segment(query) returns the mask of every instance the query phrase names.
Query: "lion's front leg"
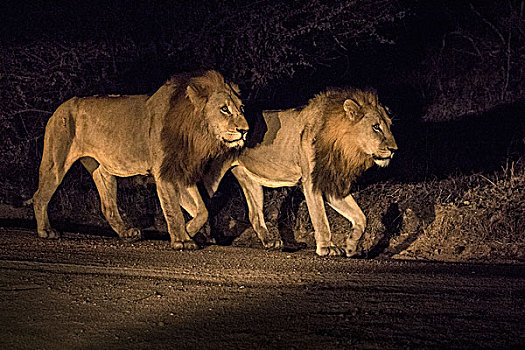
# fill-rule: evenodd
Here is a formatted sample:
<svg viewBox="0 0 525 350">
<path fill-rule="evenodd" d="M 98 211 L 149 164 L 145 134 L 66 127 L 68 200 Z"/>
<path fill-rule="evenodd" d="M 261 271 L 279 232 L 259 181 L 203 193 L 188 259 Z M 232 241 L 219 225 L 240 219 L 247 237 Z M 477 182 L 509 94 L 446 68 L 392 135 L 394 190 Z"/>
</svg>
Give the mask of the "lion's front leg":
<svg viewBox="0 0 525 350">
<path fill-rule="evenodd" d="M 163 212 L 166 220 L 172 248 L 178 250 L 193 250 L 198 249 L 198 245 L 196 243 L 188 234 L 186 230 L 184 217 L 181 210 L 179 201 L 180 197 L 178 186 L 172 182 L 157 178 L 156 183 L 157 191 Z"/>
<path fill-rule="evenodd" d="M 303 181 L 303 189 L 308 209 L 314 230 L 314 235 L 316 243 L 316 253 L 320 256 L 345 256 L 345 250 L 336 246 L 332 241 L 330 228 L 324 205 L 324 201 L 322 193 L 314 190 L 311 181 Z"/>
<path fill-rule="evenodd" d="M 208 212 L 204 202 L 196 185 L 180 188 L 180 204 L 184 209 L 192 218 L 186 224 L 186 230 L 190 237 L 197 239 L 195 236 L 200 232 L 203 234 L 205 242 L 202 243 L 216 243 L 210 236 L 210 232 L 203 233 L 201 229 L 206 223 L 208 219 Z"/>
<path fill-rule="evenodd" d="M 340 214 L 352 223 L 351 233 L 346 237 L 345 248 L 346 256 L 351 257 L 358 254 L 357 247 L 366 227 L 366 217 L 351 195 L 346 196 L 348 197 L 338 199 L 328 196 L 328 204 Z"/>
</svg>

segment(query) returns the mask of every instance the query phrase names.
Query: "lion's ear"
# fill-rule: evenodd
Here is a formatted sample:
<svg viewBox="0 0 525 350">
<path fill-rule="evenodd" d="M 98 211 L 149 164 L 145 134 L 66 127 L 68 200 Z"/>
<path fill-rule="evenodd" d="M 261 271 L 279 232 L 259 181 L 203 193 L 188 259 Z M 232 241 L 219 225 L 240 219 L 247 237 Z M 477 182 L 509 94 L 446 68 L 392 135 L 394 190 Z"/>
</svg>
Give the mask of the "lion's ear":
<svg viewBox="0 0 525 350">
<path fill-rule="evenodd" d="M 200 84 L 194 78 L 187 87 L 186 90 L 186 94 L 190 100 L 196 108 L 197 109 L 201 109 L 206 103 L 206 101 L 208 97 L 206 92 L 206 88 Z"/>
<path fill-rule="evenodd" d="M 354 100 L 350 99 L 346 99 L 344 102 L 343 107 L 346 113 L 352 121 L 356 120 L 358 116 L 357 112 L 359 109 L 359 104 Z"/>
</svg>

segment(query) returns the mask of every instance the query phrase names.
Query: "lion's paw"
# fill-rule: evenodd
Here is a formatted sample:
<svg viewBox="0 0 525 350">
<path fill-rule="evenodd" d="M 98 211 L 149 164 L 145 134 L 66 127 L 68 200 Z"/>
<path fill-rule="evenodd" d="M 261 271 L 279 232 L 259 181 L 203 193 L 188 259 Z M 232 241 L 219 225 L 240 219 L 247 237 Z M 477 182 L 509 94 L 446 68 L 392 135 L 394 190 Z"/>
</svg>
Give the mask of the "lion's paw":
<svg viewBox="0 0 525 350">
<path fill-rule="evenodd" d="M 345 247 L 345 253 L 346 257 L 352 258 L 353 257 L 360 256 L 358 255 L 362 254 L 362 250 L 357 249 L 357 247 L 351 248 Z"/>
<path fill-rule="evenodd" d="M 321 256 L 325 256 L 336 257 L 345 256 L 345 250 L 336 246 L 329 246 L 325 247 L 317 247 L 316 251 L 317 255 Z"/>
<path fill-rule="evenodd" d="M 267 249 L 273 250 L 277 250 L 282 249 L 283 245 L 283 241 L 279 239 L 274 239 L 276 240 L 271 240 L 265 243 L 263 243 L 263 246 Z"/>
<path fill-rule="evenodd" d="M 119 233 L 119 237 L 124 240 L 134 241 L 139 240 L 143 238 L 141 230 L 137 228 L 131 228 L 126 230 L 121 233 Z"/>
<path fill-rule="evenodd" d="M 40 238 L 49 239 L 57 239 L 61 236 L 59 232 L 54 229 L 50 228 L 49 229 L 45 229 L 41 230 L 38 231 L 38 235 Z"/>
<path fill-rule="evenodd" d="M 199 247 L 195 241 L 191 240 L 187 241 L 173 241 L 171 244 L 171 248 L 175 250 L 195 250 L 199 249 Z"/>
</svg>

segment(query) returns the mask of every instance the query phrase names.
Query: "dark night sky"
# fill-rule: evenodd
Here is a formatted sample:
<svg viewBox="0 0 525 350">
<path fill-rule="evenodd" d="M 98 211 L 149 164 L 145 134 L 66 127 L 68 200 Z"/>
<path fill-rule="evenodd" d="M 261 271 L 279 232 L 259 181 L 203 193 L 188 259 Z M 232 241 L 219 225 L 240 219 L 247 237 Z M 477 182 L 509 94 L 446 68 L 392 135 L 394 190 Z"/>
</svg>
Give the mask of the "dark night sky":
<svg viewBox="0 0 525 350">
<path fill-rule="evenodd" d="M 129 35 L 146 38 L 155 36 L 168 29 L 170 22 L 176 19 L 179 24 L 189 19 L 192 12 L 190 4 L 198 11 L 202 6 L 194 5 L 199 2 L 187 1 L 93 1 L 50 1 L 36 0 L 34 1 L 5 1 L 0 4 L 0 16 L 2 16 L 2 34 L 4 38 L 15 38 L 19 39 L 63 36 L 71 38 L 89 38 L 103 34 L 116 36 Z M 181 16 L 184 12 L 187 16 Z"/>
<path fill-rule="evenodd" d="M 44 36 L 66 35 L 71 37 L 80 36 L 88 36 L 104 32 L 115 35 L 124 34 L 142 36 L 153 36 L 169 29 L 173 21 L 180 23 L 194 23 L 202 20 L 205 15 L 214 11 L 217 1 L 193 1 L 189 0 L 177 1 L 118 1 L 114 0 L 72 1 L 49 1 L 43 0 L 21 1 L 6 0 L 0 3 L 0 17 L 2 21 L 2 38 L 36 38 Z M 469 17 L 463 15 L 467 9 L 462 2 L 452 1 L 416 1 L 397 1 L 401 6 L 406 5 L 410 16 L 405 28 L 409 35 L 419 40 L 423 37 L 428 40 L 445 30 L 450 29 L 451 21 L 460 20 L 464 23 Z M 247 1 L 236 1 L 240 6 Z"/>
<path fill-rule="evenodd" d="M 225 44 L 218 44 L 224 37 L 227 42 L 230 29 L 239 27 L 235 20 L 230 21 L 226 18 L 238 9 L 244 9 L 252 5 L 252 1 L 241 0 L 225 2 L 221 1 L 170 1 L 166 0 L 154 1 L 98 1 L 47 1 L 43 0 L 23 1 L 6 0 L 0 3 L 0 39 L 8 44 L 4 48 L 14 43 L 27 43 L 34 44 L 40 41 L 69 42 L 83 41 L 120 43 L 127 39 L 144 46 L 156 46 L 155 50 L 142 54 L 135 63 L 126 62 L 130 67 L 134 64 L 149 68 L 149 72 L 135 72 L 128 67 L 124 74 L 151 75 L 151 82 L 142 82 L 139 90 L 155 86 L 168 75 L 179 70 L 215 68 L 237 77 L 242 86 L 244 78 L 249 89 L 250 79 L 243 73 L 235 72 L 250 70 L 250 64 L 264 74 L 269 65 L 285 65 L 288 58 L 298 59 L 293 56 L 263 62 L 258 59 L 272 53 L 257 52 L 258 42 L 245 49 L 243 42 L 235 48 Z M 299 37 L 310 61 L 303 67 L 299 66 L 294 72 L 282 75 L 279 67 L 275 68 L 275 76 L 269 75 L 269 82 L 257 86 L 274 90 L 281 87 L 289 90 L 305 88 L 303 82 L 306 78 L 312 83 L 311 91 L 298 91 L 298 95 L 309 96 L 315 91 L 331 85 L 371 85 L 379 88 L 394 84 L 405 85 L 403 79 L 421 66 L 430 51 L 442 48 L 444 35 L 456 31 L 460 26 L 464 30 L 472 29 L 475 34 L 482 34 L 485 30 L 483 24 L 471 11 L 467 2 L 451 0 L 441 1 L 399 0 L 392 3 L 404 10 L 405 16 L 395 22 L 378 25 L 377 30 L 396 42 L 391 44 L 364 40 L 366 36 L 357 39 L 350 37 L 348 42 L 343 43 L 349 50 L 340 51 L 334 42 L 323 42 L 331 39 L 329 30 L 319 38 Z M 497 19 L 498 11 L 504 12 L 505 6 L 495 6 L 493 1 L 475 1 L 476 9 Z M 217 28 L 225 31 L 209 33 L 202 44 L 199 31 L 211 21 L 223 24 Z M 324 43 L 326 48 L 335 52 L 320 53 L 305 48 L 316 40 Z M 200 51 L 209 49 L 208 57 L 199 61 L 191 51 L 193 45 Z M 469 49 L 469 41 L 447 38 L 456 45 L 463 45 Z M 166 41 L 177 49 L 170 53 L 161 50 Z M 280 2 L 263 1 L 255 4 L 271 4 Z M 226 3 L 230 6 L 225 12 L 221 3 Z M 133 82 L 129 86 L 121 88 L 133 90 Z M 299 5 L 309 1 L 295 1 Z"/>
<path fill-rule="evenodd" d="M 195 31 L 199 30 L 206 18 L 214 18 L 213 14 L 220 8 L 216 6 L 217 1 L 98 1 L 47 1 L 43 0 L 25 1 L 8 1 L 0 3 L 1 38 L 10 42 L 32 42 L 40 40 L 57 40 L 61 41 L 121 39 L 128 36 L 140 42 L 154 41 L 160 39 L 175 40 L 183 27 Z M 398 42 L 396 46 L 382 45 L 356 45 L 348 54 L 353 62 L 360 61 L 368 63 L 381 60 L 378 66 L 393 66 L 397 70 L 416 65 L 425 53 L 428 47 L 439 45 L 444 32 L 452 30 L 454 26 L 453 21 L 466 9 L 454 1 L 437 2 L 436 1 L 400 1 L 396 3 L 407 8 L 407 15 L 402 22 L 384 31 Z M 239 0 L 235 2 L 240 7 L 252 2 Z M 321 74 L 331 74 L 319 65 Z M 218 41 L 223 34 L 214 33 Z M 334 77 L 340 75 L 340 71 L 336 69 Z M 447 4 L 448 8 L 444 10 L 443 3 Z M 469 17 L 461 17 L 463 21 Z M 236 26 L 233 21 L 230 26 Z"/>
<path fill-rule="evenodd" d="M 175 35 L 182 28 L 199 28 L 204 20 L 215 13 L 217 1 L 193 1 L 189 0 L 179 1 L 119 1 L 115 0 L 103 1 L 47 1 L 43 0 L 23 1 L 6 0 L 0 3 L 1 36 L 3 40 L 20 42 L 40 40 L 82 40 L 119 39 L 127 36 L 142 42 Z M 368 60 L 377 53 L 389 55 L 379 57 L 384 61 L 395 60 L 392 64 L 414 63 L 423 55 L 428 47 L 439 45 L 444 33 L 454 29 L 454 22 L 460 18 L 463 23 L 470 18 L 462 15 L 465 10 L 465 6 L 454 1 L 437 2 L 433 1 L 415 1 L 398 1 L 399 6 L 406 6 L 408 15 L 404 18 L 401 24 L 385 30 L 391 32 L 397 43 L 394 50 L 387 46 L 385 51 L 384 47 L 357 46 L 353 50 L 353 59 L 363 57 Z M 244 6 L 247 1 L 231 2 Z M 218 39 L 222 33 L 215 33 Z M 442 5 L 447 4 L 446 10 Z"/>
<path fill-rule="evenodd" d="M 95 39 L 99 36 L 131 36 L 145 40 L 155 38 L 178 28 L 199 24 L 208 15 L 214 13 L 214 1 L 104 1 L 47 1 L 43 0 L 25 1 L 6 0 L 0 4 L 1 33 L 3 40 L 37 40 L 42 38 Z M 455 1 L 446 1 L 453 6 L 452 13 L 435 2 L 406 1 L 409 11 L 402 28 L 396 28 L 402 36 L 401 41 L 406 45 L 427 45 L 440 39 L 443 32 L 450 29 L 452 20 L 465 9 L 460 5 L 455 5 Z M 238 1 L 239 5 L 247 1 Z"/>
</svg>

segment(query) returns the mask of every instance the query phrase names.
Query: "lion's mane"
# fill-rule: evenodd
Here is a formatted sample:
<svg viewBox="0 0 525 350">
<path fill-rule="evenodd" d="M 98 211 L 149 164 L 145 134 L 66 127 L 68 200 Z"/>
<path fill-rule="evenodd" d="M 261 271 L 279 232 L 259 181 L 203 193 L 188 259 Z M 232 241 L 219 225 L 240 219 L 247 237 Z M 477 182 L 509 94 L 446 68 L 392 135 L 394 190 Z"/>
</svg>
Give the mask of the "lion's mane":
<svg viewBox="0 0 525 350">
<path fill-rule="evenodd" d="M 343 108 L 344 100 L 351 99 L 362 105 L 368 104 L 374 106 L 378 106 L 378 98 L 376 92 L 369 90 L 365 91 L 356 89 L 329 90 L 314 97 L 310 102 L 309 106 L 314 106 L 321 111 L 320 116 L 322 125 L 314 141 L 315 155 L 315 166 L 312 174 L 314 187 L 326 194 L 340 198 L 346 197 L 350 192 L 353 181 L 363 172 L 374 164 L 373 159 L 368 155 L 359 150 L 358 144 L 359 138 L 353 127 L 354 123 L 349 120 Z"/>
<path fill-rule="evenodd" d="M 201 180 L 210 160 L 220 156 L 224 157 L 228 154 L 238 152 L 225 147 L 216 136 L 211 134 L 208 127 L 208 122 L 204 115 L 205 103 L 195 105 L 187 94 L 186 89 L 190 84 L 196 85 L 202 94 L 209 94 L 213 91 L 224 91 L 229 94 L 239 94 L 238 87 L 234 84 L 225 82 L 224 78 L 218 72 L 210 71 L 203 75 L 193 75 L 185 74 L 173 76 L 167 83 L 173 85 L 174 91 L 170 103 L 170 110 L 166 117 L 161 136 L 162 147 L 165 155 L 161 168 L 160 176 L 175 182 L 181 182 L 187 185 L 194 184 Z"/>
</svg>

